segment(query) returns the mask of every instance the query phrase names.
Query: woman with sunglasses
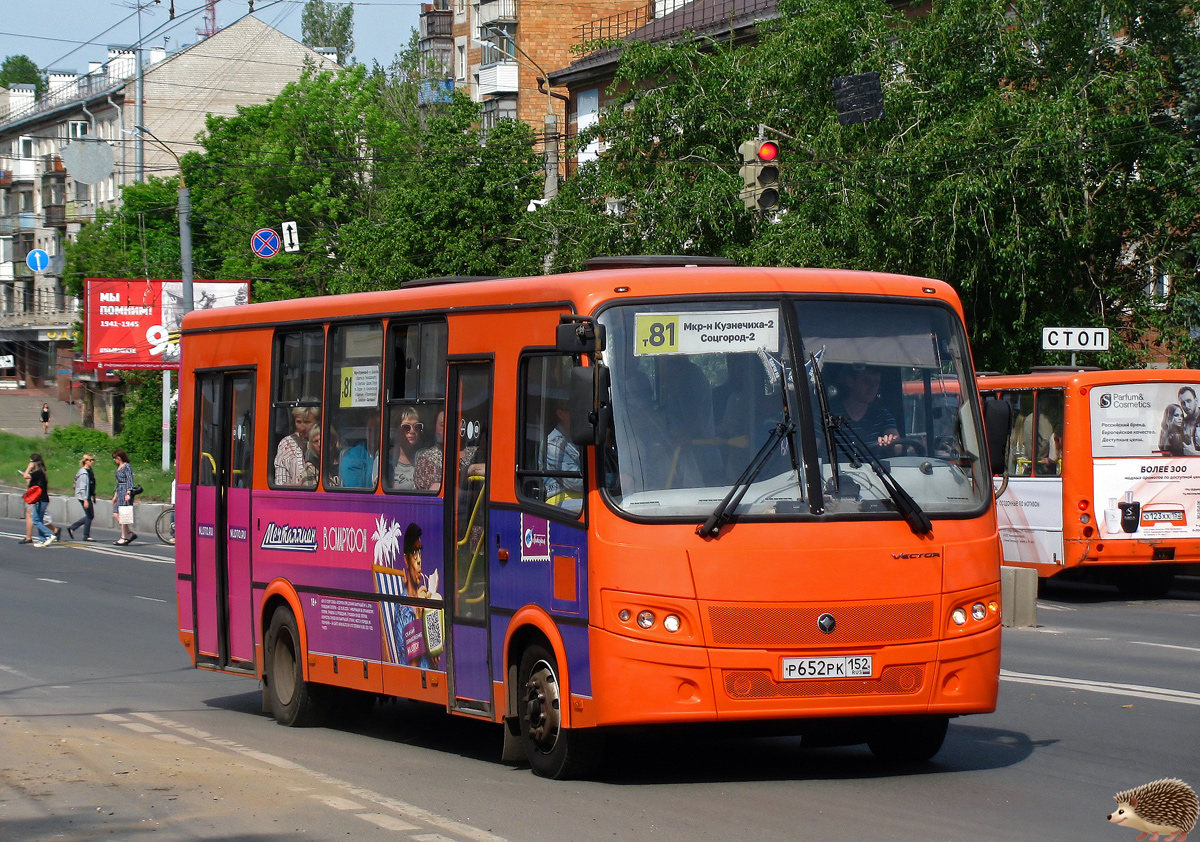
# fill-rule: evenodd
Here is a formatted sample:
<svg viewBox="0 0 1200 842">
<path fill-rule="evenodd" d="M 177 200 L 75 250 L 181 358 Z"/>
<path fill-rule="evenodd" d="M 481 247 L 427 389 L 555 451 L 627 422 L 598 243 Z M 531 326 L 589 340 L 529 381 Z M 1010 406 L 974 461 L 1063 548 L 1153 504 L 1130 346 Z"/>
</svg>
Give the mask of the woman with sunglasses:
<svg viewBox="0 0 1200 842">
<path fill-rule="evenodd" d="M 415 478 L 417 445 L 424 428 L 415 408 L 409 407 L 402 410 L 396 429 L 392 475 L 392 489 L 417 489 Z"/>
</svg>

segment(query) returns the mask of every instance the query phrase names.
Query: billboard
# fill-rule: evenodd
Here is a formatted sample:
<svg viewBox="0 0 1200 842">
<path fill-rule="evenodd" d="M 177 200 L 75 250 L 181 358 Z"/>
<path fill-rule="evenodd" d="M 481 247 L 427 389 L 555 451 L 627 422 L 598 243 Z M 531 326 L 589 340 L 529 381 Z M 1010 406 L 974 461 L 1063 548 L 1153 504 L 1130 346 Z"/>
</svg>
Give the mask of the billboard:
<svg viewBox="0 0 1200 842">
<path fill-rule="evenodd" d="M 89 362 L 110 369 L 154 369 L 177 368 L 179 364 L 179 331 L 183 313 L 183 286 L 180 280 L 142 280 L 85 278 L 85 359 Z M 193 286 L 193 309 L 209 309 L 249 303 L 249 283 L 244 281 L 194 281 Z"/>
<path fill-rule="evenodd" d="M 1103 513 L 1096 527 L 1104 540 L 1200 538 L 1200 443 L 1195 436 L 1200 426 L 1200 384 L 1184 382 L 1155 382 L 1096 387 L 1090 390 L 1094 492 L 1097 511 Z"/>
</svg>

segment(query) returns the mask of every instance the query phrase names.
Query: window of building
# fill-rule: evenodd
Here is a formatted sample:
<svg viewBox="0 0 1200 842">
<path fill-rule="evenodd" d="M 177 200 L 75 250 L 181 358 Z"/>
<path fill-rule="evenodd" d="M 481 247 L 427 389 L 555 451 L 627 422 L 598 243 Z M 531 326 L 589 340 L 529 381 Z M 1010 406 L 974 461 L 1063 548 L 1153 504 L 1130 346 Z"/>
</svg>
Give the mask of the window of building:
<svg viewBox="0 0 1200 842">
<path fill-rule="evenodd" d="M 408 492 L 436 492 L 440 490 L 443 474 L 447 342 L 448 333 L 445 321 L 391 324 L 388 334 L 385 441 L 386 459 L 382 470 L 386 490 Z"/>
<path fill-rule="evenodd" d="M 321 389 L 324 355 L 324 333 L 319 327 L 292 331 L 281 331 L 276 335 L 272 395 L 272 443 L 273 463 L 270 473 L 272 486 L 312 488 L 316 486 L 320 459 Z"/>
<path fill-rule="evenodd" d="M 519 428 L 523 433 L 519 441 L 518 472 L 518 495 L 522 500 L 545 503 L 576 515 L 581 512 L 585 485 L 579 447 L 570 440 L 569 380 L 574 361 L 570 356 L 546 353 L 526 356 L 521 362 L 520 375 L 521 402 Z"/>
<path fill-rule="evenodd" d="M 69 121 L 67 125 L 67 135 L 69 139 L 77 139 L 85 136 L 89 134 L 89 124 L 85 121 Z"/>
</svg>

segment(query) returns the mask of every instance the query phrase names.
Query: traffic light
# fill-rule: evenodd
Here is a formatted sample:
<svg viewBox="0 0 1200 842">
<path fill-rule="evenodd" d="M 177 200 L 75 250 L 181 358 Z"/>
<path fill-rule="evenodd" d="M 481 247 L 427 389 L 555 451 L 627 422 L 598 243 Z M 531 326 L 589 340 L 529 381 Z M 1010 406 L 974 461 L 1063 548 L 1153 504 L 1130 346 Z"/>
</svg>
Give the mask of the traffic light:
<svg viewBox="0 0 1200 842">
<path fill-rule="evenodd" d="M 740 192 L 745 208 L 752 210 L 768 210 L 777 206 L 779 201 L 779 175 L 778 164 L 779 146 L 774 142 L 761 137 L 741 143 L 739 149 L 743 164 L 739 171 L 743 181 L 743 188 Z"/>
</svg>

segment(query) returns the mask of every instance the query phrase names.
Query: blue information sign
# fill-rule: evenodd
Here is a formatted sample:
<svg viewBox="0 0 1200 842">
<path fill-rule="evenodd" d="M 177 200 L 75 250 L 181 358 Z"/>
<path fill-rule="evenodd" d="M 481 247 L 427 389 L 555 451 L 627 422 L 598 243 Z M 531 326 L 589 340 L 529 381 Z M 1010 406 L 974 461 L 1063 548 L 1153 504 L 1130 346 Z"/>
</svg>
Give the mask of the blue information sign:
<svg viewBox="0 0 1200 842">
<path fill-rule="evenodd" d="M 256 231 L 252 237 L 251 246 L 254 253 L 261 258 L 270 258 L 279 253 L 281 246 L 280 236 L 271 228 L 263 228 Z"/>
<path fill-rule="evenodd" d="M 27 255 L 26 262 L 30 269 L 36 272 L 43 272 L 49 267 L 49 255 L 45 250 L 39 249 L 33 249 Z"/>
</svg>

